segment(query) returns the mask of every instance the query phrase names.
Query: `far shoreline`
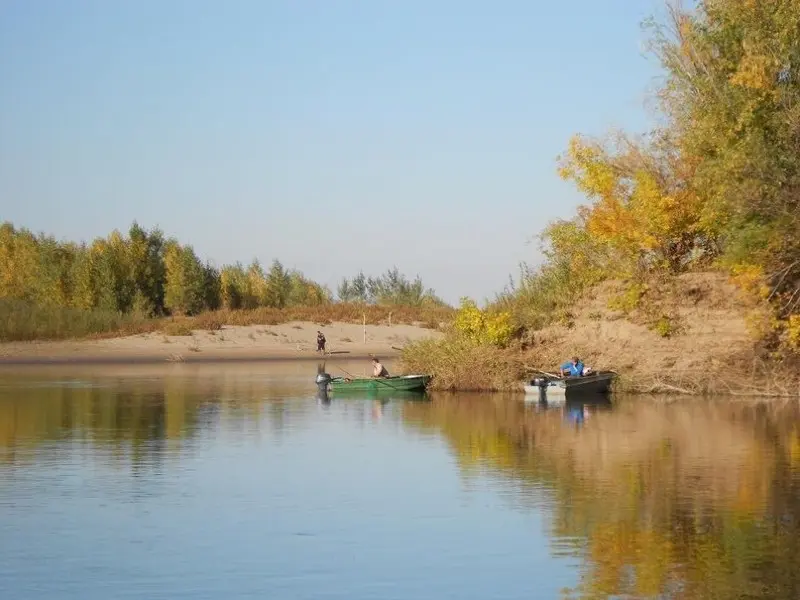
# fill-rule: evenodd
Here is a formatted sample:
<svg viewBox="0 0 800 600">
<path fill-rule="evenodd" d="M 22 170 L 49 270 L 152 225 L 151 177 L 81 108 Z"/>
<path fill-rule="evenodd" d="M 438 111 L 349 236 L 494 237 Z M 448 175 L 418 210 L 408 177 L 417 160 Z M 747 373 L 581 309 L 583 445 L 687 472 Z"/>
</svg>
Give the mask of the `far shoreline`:
<svg viewBox="0 0 800 600">
<path fill-rule="evenodd" d="M 379 352 L 319 354 L 314 355 L 281 353 L 259 354 L 250 352 L 246 353 L 210 354 L 203 355 L 199 354 L 182 355 L 180 359 L 149 354 L 102 356 L 98 355 L 64 356 L 0 356 L 0 368 L 19 366 L 58 365 L 95 366 L 182 364 L 180 363 L 203 364 L 305 362 L 348 362 L 370 360 L 376 356 L 382 359 L 397 359 L 402 355 L 398 351 Z"/>
</svg>

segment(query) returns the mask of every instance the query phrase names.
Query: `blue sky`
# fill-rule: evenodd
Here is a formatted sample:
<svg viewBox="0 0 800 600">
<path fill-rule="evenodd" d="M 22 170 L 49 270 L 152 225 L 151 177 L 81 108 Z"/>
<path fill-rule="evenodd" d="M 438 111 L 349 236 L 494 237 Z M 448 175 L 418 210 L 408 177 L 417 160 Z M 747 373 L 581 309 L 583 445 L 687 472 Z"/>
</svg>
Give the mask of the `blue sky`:
<svg viewBox="0 0 800 600">
<path fill-rule="evenodd" d="M 6 0 L 0 4 L 0 219 L 66 239 L 90 239 L 137 221 L 146 227 L 158 226 L 216 263 L 277 259 L 334 288 L 343 275 L 379 273 L 394 265 L 411 277 L 417 274 L 450 302 L 466 294 L 481 300 L 502 289 L 521 261 L 539 261 L 537 245 L 529 243 L 551 219 L 571 216 L 581 199 L 572 186 L 557 179 L 556 160 L 573 133 L 601 134 L 615 126 L 638 132 L 648 127 L 647 96 L 660 75 L 652 58 L 643 56 L 642 20 L 662 8 L 661 0 L 463 1 L 446 0 L 270 1 L 141 0 L 137 2 Z"/>
</svg>

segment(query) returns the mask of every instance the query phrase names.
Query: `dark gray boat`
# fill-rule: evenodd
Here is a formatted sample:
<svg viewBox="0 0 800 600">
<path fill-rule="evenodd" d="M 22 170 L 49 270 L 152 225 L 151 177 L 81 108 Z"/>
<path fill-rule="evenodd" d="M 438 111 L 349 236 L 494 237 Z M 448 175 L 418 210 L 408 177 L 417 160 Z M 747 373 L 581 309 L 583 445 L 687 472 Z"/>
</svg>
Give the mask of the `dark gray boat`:
<svg viewBox="0 0 800 600">
<path fill-rule="evenodd" d="M 536 396 L 540 399 L 559 397 L 564 397 L 568 399 L 589 395 L 594 396 L 603 395 L 609 392 L 616 373 L 609 371 L 601 371 L 587 375 L 579 376 L 560 377 L 543 376 L 534 378 L 524 385 L 526 395 Z"/>
</svg>

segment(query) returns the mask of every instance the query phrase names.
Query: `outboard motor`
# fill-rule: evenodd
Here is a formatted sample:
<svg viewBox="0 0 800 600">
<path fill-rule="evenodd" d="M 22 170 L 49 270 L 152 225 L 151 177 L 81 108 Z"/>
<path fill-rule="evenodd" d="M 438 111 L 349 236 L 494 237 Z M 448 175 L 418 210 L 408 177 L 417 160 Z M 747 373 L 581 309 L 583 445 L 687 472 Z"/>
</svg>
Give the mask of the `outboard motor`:
<svg viewBox="0 0 800 600">
<path fill-rule="evenodd" d="M 321 372 L 317 374 L 315 381 L 317 385 L 320 392 L 327 392 L 328 386 L 332 378 L 329 374 L 324 372 Z"/>
<path fill-rule="evenodd" d="M 539 401 L 542 403 L 546 402 L 546 389 L 549 384 L 549 380 L 546 378 L 537 377 L 531 380 L 530 385 L 534 386 L 539 388 Z"/>
<path fill-rule="evenodd" d="M 332 378 L 330 375 L 320 370 L 317 375 L 315 381 L 318 387 L 318 390 L 316 396 L 318 400 L 324 404 L 330 404 L 330 400 L 328 396 L 328 385 Z"/>
</svg>

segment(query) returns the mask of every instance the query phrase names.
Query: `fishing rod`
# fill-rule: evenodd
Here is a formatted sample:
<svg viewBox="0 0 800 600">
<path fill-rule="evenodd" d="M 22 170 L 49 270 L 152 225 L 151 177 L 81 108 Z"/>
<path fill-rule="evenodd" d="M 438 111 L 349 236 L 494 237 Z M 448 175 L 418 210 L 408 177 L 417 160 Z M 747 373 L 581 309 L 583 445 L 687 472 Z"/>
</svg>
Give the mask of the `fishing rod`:
<svg viewBox="0 0 800 600">
<path fill-rule="evenodd" d="M 373 378 L 377 381 L 383 384 L 396 391 L 400 391 L 396 387 L 382 380 L 382 378 Z M 344 369 L 338 366 L 335 367 L 340 370 L 346 374 L 352 379 L 357 379 L 357 377 L 356 377 Z"/>
</svg>

